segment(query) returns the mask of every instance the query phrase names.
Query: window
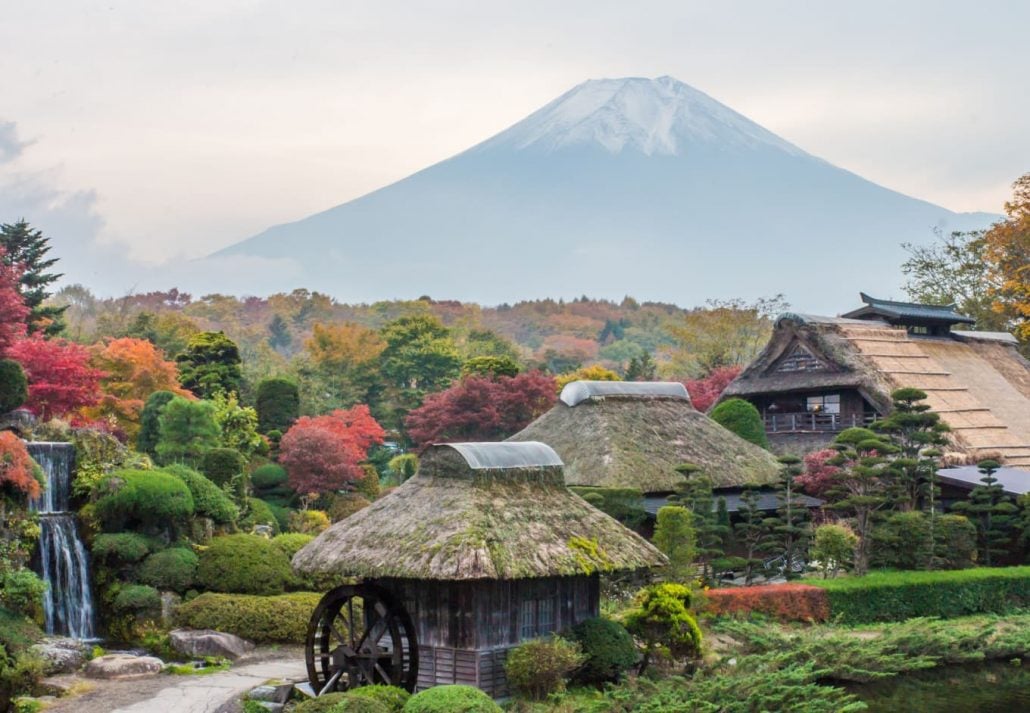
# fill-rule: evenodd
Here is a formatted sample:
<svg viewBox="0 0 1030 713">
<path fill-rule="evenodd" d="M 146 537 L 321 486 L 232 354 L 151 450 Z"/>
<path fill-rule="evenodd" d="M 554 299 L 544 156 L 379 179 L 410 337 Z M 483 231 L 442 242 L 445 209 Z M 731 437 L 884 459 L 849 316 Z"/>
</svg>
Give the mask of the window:
<svg viewBox="0 0 1030 713">
<path fill-rule="evenodd" d="M 524 640 L 535 637 L 536 627 L 536 602 L 531 600 L 522 601 L 521 614 L 521 619 L 520 638 Z"/>
<path fill-rule="evenodd" d="M 840 414 L 841 399 L 840 394 L 825 394 L 827 395 L 811 396 L 807 397 L 806 406 L 808 412 L 817 413 Z"/>
<path fill-rule="evenodd" d="M 545 599 L 528 600 L 522 601 L 521 610 L 520 639 L 524 640 L 549 635 L 555 630 L 555 603 L 554 598 L 543 598 Z"/>
</svg>

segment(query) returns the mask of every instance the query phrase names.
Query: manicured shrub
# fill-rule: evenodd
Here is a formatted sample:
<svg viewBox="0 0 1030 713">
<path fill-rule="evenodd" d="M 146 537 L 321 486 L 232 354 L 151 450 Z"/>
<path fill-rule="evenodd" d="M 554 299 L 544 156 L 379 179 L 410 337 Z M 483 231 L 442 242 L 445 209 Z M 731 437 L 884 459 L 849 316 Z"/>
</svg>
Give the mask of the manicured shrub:
<svg viewBox="0 0 1030 713">
<path fill-rule="evenodd" d="M 153 458 L 157 457 L 156 447 L 160 434 L 159 417 L 165 405 L 177 396 L 172 391 L 156 391 L 147 398 L 140 417 L 140 429 L 137 434 L 136 445 L 138 451 L 149 455 Z"/>
<path fill-rule="evenodd" d="M 712 410 L 710 415 L 713 420 L 742 438 L 767 449 L 769 445 L 761 415 L 753 404 L 742 399 L 732 398 L 719 404 Z"/>
<path fill-rule="evenodd" d="M 194 503 L 191 493 L 183 481 L 171 474 L 159 471 L 120 470 L 104 478 L 97 487 L 100 496 L 95 505 L 97 515 L 106 530 L 119 531 L 130 529 L 163 529 L 167 527 L 174 529 L 182 525 L 194 513 Z"/>
<path fill-rule="evenodd" d="M 357 688 L 350 691 L 345 694 L 347 698 L 364 698 L 376 701 L 384 705 L 390 713 L 400 713 L 411 696 L 409 692 L 399 687 L 380 685 L 372 685 Z"/>
<path fill-rule="evenodd" d="M 643 494 L 641 490 L 633 488 L 602 488 L 581 486 L 570 488 L 573 492 L 587 500 L 591 504 L 630 528 L 635 528 L 644 522 L 647 518 L 647 514 L 644 508 Z"/>
<path fill-rule="evenodd" d="M 200 470 L 205 476 L 217 485 L 222 486 L 232 483 L 235 479 L 243 473 L 246 465 L 243 455 L 237 450 L 229 448 L 212 448 L 204 453 L 201 461 Z"/>
<path fill-rule="evenodd" d="M 717 615 L 748 615 L 752 613 L 759 613 L 784 621 L 822 622 L 828 620 L 830 613 L 830 606 L 826 591 L 818 587 L 799 584 L 781 584 L 708 590 L 705 594 L 707 602 L 706 608 L 708 612 Z"/>
<path fill-rule="evenodd" d="M 22 366 L 16 361 L 9 359 L 0 359 L 0 415 L 18 408 L 24 404 L 28 397 L 28 382 Z"/>
<path fill-rule="evenodd" d="M 382 702 L 367 697 L 357 696 L 349 693 L 331 709 L 331 713 L 390 713 L 390 709 Z"/>
<path fill-rule="evenodd" d="M 582 654 L 578 644 L 559 637 L 532 640 L 524 642 L 510 651 L 506 658 L 505 669 L 510 687 L 517 693 L 534 700 L 542 700 L 552 694 L 564 691 L 567 677 L 582 664 L 585 658 Z"/>
<path fill-rule="evenodd" d="M 697 568 L 695 564 L 697 536 L 693 524 L 693 515 L 690 510 L 682 506 L 668 505 L 658 509 L 653 542 L 668 557 L 669 563 L 664 572 L 665 578 L 674 581 L 684 583 L 696 577 Z"/>
<path fill-rule="evenodd" d="M 255 403 L 259 421 L 259 428 L 261 433 L 267 433 L 274 430 L 285 432 L 300 415 L 300 398 L 297 384 L 289 380 L 281 378 L 271 378 L 263 380 L 258 384 Z"/>
<path fill-rule="evenodd" d="M 929 568 L 933 553 L 930 540 L 931 526 L 930 519 L 925 513 L 918 511 L 892 513 L 872 530 L 871 565 L 878 568 L 909 570 L 925 569 Z"/>
<path fill-rule="evenodd" d="M 649 586 L 639 592 L 635 602 L 636 606 L 623 614 L 623 621 L 628 631 L 641 643 L 643 650 L 643 659 L 641 663 L 641 672 L 645 671 L 654 655 L 666 655 L 676 659 L 693 658 L 700 654 L 702 635 L 696 621 L 690 612 L 692 593 L 685 585 L 671 583 L 661 583 Z"/>
<path fill-rule="evenodd" d="M 91 550 L 93 557 L 110 565 L 130 564 L 143 560 L 152 550 L 152 543 L 148 538 L 136 533 L 116 533 L 114 534 L 101 534 L 96 536 L 93 541 Z"/>
<path fill-rule="evenodd" d="M 323 594 L 313 592 L 297 592 L 283 595 L 269 596 L 205 593 L 179 606 L 176 611 L 175 618 L 177 625 L 195 629 L 212 629 L 229 633 L 257 642 L 275 642 L 304 643 L 309 619 Z"/>
<path fill-rule="evenodd" d="M 949 514 L 938 517 L 935 524 L 935 539 L 936 561 L 941 568 L 948 569 L 963 569 L 973 567 L 977 551 L 977 533 L 975 525 L 965 516 Z"/>
<path fill-rule="evenodd" d="M 285 555 L 288 560 L 292 560 L 293 555 L 309 542 L 314 539 L 313 535 L 301 533 L 285 533 L 274 537 L 271 541 L 272 545 L 279 549 Z"/>
<path fill-rule="evenodd" d="M 584 661 L 575 674 L 575 680 L 587 684 L 599 684 L 611 681 L 618 681 L 622 674 L 636 663 L 638 656 L 635 644 L 632 637 L 620 623 L 605 618 L 592 618 L 580 622 L 568 632 L 568 638 L 579 645 L 584 656 Z"/>
<path fill-rule="evenodd" d="M 404 706 L 403 713 L 454 713 L 459 710 L 465 713 L 501 713 L 501 708 L 485 693 L 477 688 L 461 685 L 444 685 L 431 688 L 413 695 Z"/>
<path fill-rule="evenodd" d="M 239 525 L 240 529 L 248 532 L 253 530 L 256 526 L 264 525 L 272 528 L 272 535 L 279 534 L 281 529 L 278 518 L 269 505 L 260 499 L 254 498 L 248 498 L 246 501 L 246 512 L 240 520 Z"/>
<path fill-rule="evenodd" d="M 284 553 L 267 539 L 259 536 L 244 534 L 217 537 L 212 539 L 208 547 L 201 552 L 196 581 L 199 586 L 208 591 L 253 594 L 277 594 L 283 592 L 292 578 L 289 562 Z"/>
<path fill-rule="evenodd" d="M 207 450 L 218 447 L 221 442 L 221 430 L 216 420 L 216 406 L 208 401 L 191 401 L 177 396 L 164 405 L 158 417 L 159 435 L 154 449 L 159 463 L 165 465 L 180 462 L 196 467 Z"/>
<path fill-rule="evenodd" d="M 281 532 L 289 529 L 289 517 L 292 511 L 287 508 L 271 502 L 263 501 L 275 519 L 278 526 L 278 531 Z"/>
<path fill-rule="evenodd" d="M 333 693 L 328 693 L 318 697 L 300 702 L 292 709 L 291 713 L 330 713 L 336 705 L 342 702 L 347 694 L 343 692 L 335 692 Z"/>
<path fill-rule="evenodd" d="M 858 538 L 850 528 L 840 524 L 825 524 L 816 528 L 815 534 L 810 550 L 810 558 L 819 563 L 824 577 L 835 577 L 838 570 L 846 568 L 853 559 L 855 548 L 858 542 Z"/>
<path fill-rule="evenodd" d="M 161 600 L 159 592 L 151 586 L 133 584 L 129 584 L 119 588 L 112 604 L 115 611 L 124 614 L 128 613 L 138 616 L 152 616 L 161 612 Z"/>
<path fill-rule="evenodd" d="M 0 577 L 0 602 L 5 608 L 21 614 L 35 621 L 42 621 L 43 609 L 43 598 L 47 585 L 36 573 L 28 569 L 20 569 L 7 572 Z"/>
<path fill-rule="evenodd" d="M 1004 568 L 984 568 L 949 571 L 909 572 L 878 572 L 861 577 L 811 582 L 827 591 L 832 618 L 846 624 L 866 623 L 878 621 L 897 621 L 917 617 L 935 617 L 948 618 L 983 613 L 998 613 L 1030 605 L 1030 566 Z"/>
<path fill-rule="evenodd" d="M 326 529 L 330 526 L 330 521 L 328 515 L 324 512 L 317 510 L 305 510 L 290 513 L 288 522 L 290 530 L 300 533 L 317 535 Z"/>
<path fill-rule="evenodd" d="M 185 483 L 193 497 L 196 515 L 209 518 L 217 524 L 229 524 L 235 522 L 239 516 L 239 509 L 228 495 L 212 481 L 200 473 L 184 465 L 174 465 L 163 468 L 164 472 L 173 474 Z"/>
<path fill-rule="evenodd" d="M 191 549 L 183 547 L 175 547 L 152 554 L 143 562 L 139 576 L 141 582 L 162 590 L 171 590 L 182 594 L 193 586 L 199 563 L 199 558 Z"/>
<path fill-rule="evenodd" d="M 283 486 L 286 482 L 288 477 L 285 469 L 280 465 L 273 463 L 267 463 L 255 469 L 251 475 L 251 483 L 255 491 L 264 491 Z"/>
<path fill-rule="evenodd" d="M 362 467 L 365 476 L 354 483 L 354 492 L 362 496 L 371 501 L 376 500 L 380 495 L 381 490 L 379 476 L 378 472 L 374 466 L 370 464 L 364 464 Z"/>
</svg>

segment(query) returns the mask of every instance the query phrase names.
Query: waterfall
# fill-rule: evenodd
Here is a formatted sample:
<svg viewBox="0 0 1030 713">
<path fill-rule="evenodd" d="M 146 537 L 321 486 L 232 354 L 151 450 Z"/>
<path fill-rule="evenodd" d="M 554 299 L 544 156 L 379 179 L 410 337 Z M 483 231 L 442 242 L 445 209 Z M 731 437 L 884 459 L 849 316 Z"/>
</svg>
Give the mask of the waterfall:
<svg viewBox="0 0 1030 713">
<path fill-rule="evenodd" d="M 94 611 L 89 572 L 89 557 L 78 533 L 75 513 L 69 510 L 72 465 L 75 447 L 67 443 L 29 442 L 28 452 L 44 471 L 46 478 L 45 491 L 29 504 L 32 509 L 40 514 L 41 531 L 39 549 L 42 577 L 48 586 L 44 598 L 45 629 L 48 634 L 66 635 L 78 639 L 94 639 Z"/>
</svg>

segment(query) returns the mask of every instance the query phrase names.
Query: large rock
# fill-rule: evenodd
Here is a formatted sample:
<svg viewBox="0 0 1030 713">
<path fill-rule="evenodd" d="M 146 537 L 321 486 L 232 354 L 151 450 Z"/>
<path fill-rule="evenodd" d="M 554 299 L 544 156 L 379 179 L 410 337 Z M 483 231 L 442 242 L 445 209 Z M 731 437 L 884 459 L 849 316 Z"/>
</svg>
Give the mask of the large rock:
<svg viewBox="0 0 1030 713">
<path fill-rule="evenodd" d="M 147 677 L 160 673 L 164 665 L 160 659 L 150 656 L 136 656 L 129 654 L 116 653 L 118 654 L 109 654 L 93 659 L 85 667 L 85 676 L 92 678 L 120 680 Z"/>
<path fill-rule="evenodd" d="M 178 652 L 190 657 L 197 658 L 208 656 L 223 657 L 234 661 L 255 649 L 255 644 L 231 634 L 210 630 L 192 630 L 178 629 L 170 632 L 169 637 L 171 646 Z"/>
<path fill-rule="evenodd" d="M 44 670 L 46 675 L 75 672 L 82 666 L 86 659 L 86 645 L 82 642 L 74 639 L 63 637 L 48 637 L 31 647 L 32 652 L 38 655 L 44 663 Z"/>
</svg>

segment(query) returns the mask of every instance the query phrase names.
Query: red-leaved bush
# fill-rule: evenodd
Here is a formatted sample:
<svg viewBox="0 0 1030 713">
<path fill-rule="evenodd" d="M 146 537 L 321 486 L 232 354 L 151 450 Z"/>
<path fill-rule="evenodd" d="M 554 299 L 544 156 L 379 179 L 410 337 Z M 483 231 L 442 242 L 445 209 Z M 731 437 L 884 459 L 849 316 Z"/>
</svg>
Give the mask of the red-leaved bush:
<svg viewBox="0 0 1030 713">
<path fill-rule="evenodd" d="M 365 405 L 358 405 L 348 410 L 337 410 L 327 415 L 299 418 L 281 439 L 279 462 L 287 471 L 289 485 L 299 493 L 325 493 L 351 488 L 353 483 L 366 476 L 361 464 L 367 457 L 369 448 L 383 442 L 386 434 Z"/>
<path fill-rule="evenodd" d="M 468 376 L 443 391 L 427 396 L 422 406 L 410 412 L 405 422 L 409 437 L 417 444 L 424 445 L 436 442 L 475 441 L 498 441 L 516 433 L 554 405 L 556 398 L 555 379 L 536 370 L 519 374 L 513 377 L 503 376 L 493 379 L 477 376 Z"/>
<path fill-rule="evenodd" d="M 31 498 L 37 498 L 40 493 L 40 486 L 33 474 L 34 464 L 29 455 L 25 444 L 11 431 L 0 431 L 0 488 L 7 486 Z"/>
<path fill-rule="evenodd" d="M 24 405 L 42 421 L 66 415 L 80 408 L 95 405 L 100 397 L 100 381 L 106 374 L 90 366 L 90 353 L 87 348 L 63 339 L 44 339 L 38 335 L 17 341 L 7 349 L 6 356 L 20 363 L 28 379 L 28 399 Z"/>
<path fill-rule="evenodd" d="M 718 367 L 703 378 L 685 381 L 684 384 L 690 396 L 693 406 L 699 411 L 705 412 L 719 397 L 728 385 L 738 376 L 742 369 L 739 365 Z"/>
<path fill-rule="evenodd" d="M 830 612 L 829 600 L 826 590 L 815 586 L 800 584 L 779 584 L 747 587 L 708 590 L 705 594 L 707 600 L 706 611 L 716 615 L 745 615 L 751 613 L 760 613 L 784 621 L 822 622 L 828 620 Z"/>
<path fill-rule="evenodd" d="M 804 456 L 804 469 L 802 473 L 795 477 L 795 483 L 807 493 L 815 497 L 821 497 L 833 483 L 834 475 L 840 471 L 839 467 L 828 464 L 829 460 L 840 455 L 835 449 L 824 449 L 812 452 Z"/>
</svg>

